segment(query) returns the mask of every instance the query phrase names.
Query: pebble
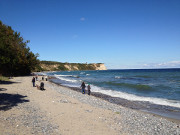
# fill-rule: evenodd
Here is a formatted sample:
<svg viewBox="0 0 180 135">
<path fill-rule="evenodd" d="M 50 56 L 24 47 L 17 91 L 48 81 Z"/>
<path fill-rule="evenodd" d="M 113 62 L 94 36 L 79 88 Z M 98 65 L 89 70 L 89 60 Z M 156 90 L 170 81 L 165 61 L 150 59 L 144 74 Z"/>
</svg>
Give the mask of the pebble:
<svg viewBox="0 0 180 135">
<path fill-rule="evenodd" d="M 29 103 L 25 102 L 27 103 L 23 103 L 20 105 L 18 105 L 17 109 L 24 109 L 26 113 L 24 114 L 18 115 L 12 114 L 8 117 L 7 118 L 3 117 L 3 113 L 4 112 L 0 111 L 0 121 L 1 123 L 5 123 L 12 127 L 17 128 L 17 130 L 21 130 L 18 128 L 21 127 L 31 129 L 30 134 L 40 135 L 38 134 L 47 135 L 60 135 L 59 128 L 57 125 L 52 124 L 48 118 L 47 118 L 45 113 L 44 112 L 40 112 L 40 108 L 34 106 Z M 7 134 L 0 133 L 1 135 L 5 135 Z M 15 135 L 14 133 L 9 133 L 12 135 L 12 134 Z M 8 132 L 10 132 L 9 130 Z"/>
<path fill-rule="evenodd" d="M 122 106 L 111 103 L 95 97 L 82 94 L 80 92 L 74 91 L 68 88 L 60 87 L 57 85 L 49 82 L 45 86 L 55 90 L 64 95 L 70 96 L 78 100 L 83 103 L 88 104 L 95 107 L 110 110 L 114 112 L 118 115 L 120 115 L 120 117 L 114 118 L 112 115 L 112 120 L 113 118 L 115 123 L 110 123 L 114 125 L 109 125 L 109 127 L 113 127 L 114 130 L 118 130 L 119 134 L 123 134 L 134 135 L 134 134 L 139 135 L 144 135 L 142 134 L 151 135 L 155 135 L 153 134 L 162 135 L 169 135 L 171 134 L 176 135 L 180 135 L 180 131 L 179 124 L 175 123 L 172 122 L 164 118 L 157 117 L 152 114 L 145 113 L 135 110 L 133 110 L 129 108 L 122 107 Z M 85 110 L 88 112 L 90 111 Z"/>
</svg>

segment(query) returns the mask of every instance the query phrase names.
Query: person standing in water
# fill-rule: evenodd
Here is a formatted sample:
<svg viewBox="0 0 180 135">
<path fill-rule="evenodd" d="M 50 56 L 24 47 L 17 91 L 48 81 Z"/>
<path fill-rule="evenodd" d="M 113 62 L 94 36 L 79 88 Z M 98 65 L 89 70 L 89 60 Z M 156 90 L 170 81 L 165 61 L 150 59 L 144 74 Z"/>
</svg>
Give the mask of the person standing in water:
<svg viewBox="0 0 180 135">
<path fill-rule="evenodd" d="M 82 82 L 81 86 L 82 90 L 82 94 L 85 94 L 85 87 L 86 87 L 84 82 Z"/>
<path fill-rule="evenodd" d="M 88 95 L 90 95 L 91 91 L 90 90 L 91 88 L 89 83 L 87 89 L 88 87 Z"/>
</svg>

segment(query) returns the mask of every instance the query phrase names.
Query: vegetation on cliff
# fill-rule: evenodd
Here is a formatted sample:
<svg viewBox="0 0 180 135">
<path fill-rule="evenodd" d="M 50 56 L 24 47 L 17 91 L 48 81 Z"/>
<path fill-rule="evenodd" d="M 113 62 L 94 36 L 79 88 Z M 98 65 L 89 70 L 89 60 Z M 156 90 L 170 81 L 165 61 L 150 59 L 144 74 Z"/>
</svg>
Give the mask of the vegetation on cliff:
<svg viewBox="0 0 180 135">
<path fill-rule="evenodd" d="M 33 54 L 35 53 L 31 52 L 29 47 L 27 47 L 27 43 L 29 43 L 29 41 L 24 41 L 24 39 L 19 35 L 21 34 L 17 32 L 12 29 L 11 27 L 4 24 L 0 21 L 0 75 L 11 76 L 22 75 L 26 75 L 30 74 L 32 70 L 34 70 L 37 65 L 39 64 L 39 60 L 37 59 L 38 55 L 39 54 Z"/>
<path fill-rule="evenodd" d="M 72 70 L 70 71 L 75 70 L 96 70 L 98 69 L 96 68 L 101 66 L 101 64 L 105 65 L 102 63 L 91 64 L 81 63 L 64 63 L 52 61 L 41 61 L 40 64 L 39 69 L 38 67 L 37 71 L 67 71 Z"/>
</svg>

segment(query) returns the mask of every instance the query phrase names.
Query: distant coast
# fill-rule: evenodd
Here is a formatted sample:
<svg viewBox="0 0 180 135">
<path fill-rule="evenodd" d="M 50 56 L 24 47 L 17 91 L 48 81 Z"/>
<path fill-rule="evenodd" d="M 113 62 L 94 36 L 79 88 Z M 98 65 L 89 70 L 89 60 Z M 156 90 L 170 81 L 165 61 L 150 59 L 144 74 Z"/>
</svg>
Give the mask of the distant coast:
<svg viewBox="0 0 180 135">
<path fill-rule="evenodd" d="M 37 70 L 35 71 L 69 71 L 84 70 L 107 70 L 107 69 L 104 63 L 88 63 L 90 64 L 86 63 L 64 63 L 52 61 L 40 61 L 39 67 L 35 69 Z"/>
</svg>

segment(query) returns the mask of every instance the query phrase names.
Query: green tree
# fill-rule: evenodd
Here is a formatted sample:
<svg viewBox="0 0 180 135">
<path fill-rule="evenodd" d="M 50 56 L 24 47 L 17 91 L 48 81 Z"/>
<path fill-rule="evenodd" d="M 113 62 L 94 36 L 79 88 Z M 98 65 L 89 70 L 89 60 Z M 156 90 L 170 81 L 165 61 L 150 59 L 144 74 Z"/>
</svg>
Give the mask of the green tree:
<svg viewBox="0 0 180 135">
<path fill-rule="evenodd" d="M 24 41 L 24 40 L 20 35 L 20 33 L 16 32 L 9 26 L 4 25 L 0 20 L 0 74 L 8 76 L 25 75 L 26 75 L 30 74 L 32 70 L 34 70 L 37 65 L 39 64 L 39 60 L 37 59 L 38 55 L 37 53 L 36 55 L 32 52 L 31 52 L 29 47 L 27 47 L 27 43 L 29 43 L 29 41 Z"/>
</svg>

